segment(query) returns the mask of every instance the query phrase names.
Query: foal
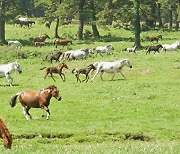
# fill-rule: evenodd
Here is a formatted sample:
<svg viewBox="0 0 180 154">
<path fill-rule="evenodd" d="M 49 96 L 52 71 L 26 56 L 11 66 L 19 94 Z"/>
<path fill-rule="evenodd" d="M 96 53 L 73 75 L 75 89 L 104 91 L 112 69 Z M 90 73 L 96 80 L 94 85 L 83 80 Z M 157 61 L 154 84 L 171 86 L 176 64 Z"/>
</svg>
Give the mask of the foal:
<svg viewBox="0 0 180 154">
<path fill-rule="evenodd" d="M 55 81 L 55 79 L 54 79 L 52 74 L 55 73 L 59 74 L 61 78 L 63 81 L 64 83 L 65 79 L 65 76 L 63 72 L 62 73 L 63 68 L 69 69 L 68 68 L 68 66 L 64 63 L 62 63 L 60 64 L 55 67 L 50 67 L 52 66 L 48 67 L 45 67 L 41 69 L 41 70 L 45 69 L 45 73 L 44 80 L 46 78 L 48 74 L 50 74 L 52 79 Z"/>
<path fill-rule="evenodd" d="M 150 51 L 154 51 L 154 55 L 156 52 L 160 53 L 159 50 L 161 48 L 162 48 L 164 47 L 160 44 L 156 46 L 149 46 L 147 49 L 146 55 L 148 52 L 150 55 Z"/>
<path fill-rule="evenodd" d="M 77 68 L 72 70 L 72 72 L 73 74 L 75 70 L 76 74 L 75 75 L 77 79 L 77 83 L 79 80 L 81 82 L 80 78 L 79 77 L 80 74 L 85 74 L 86 76 L 87 77 L 83 80 L 81 81 L 83 82 L 86 81 L 87 82 L 89 78 L 89 75 L 87 74 L 89 74 L 91 70 L 96 70 L 95 66 L 92 64 L 90 64 L 87 68 L 81 69 Z"/>
<path fill-rule="evenodd" d="M 55 62 L 59 61 L 60 56 L 63 54 L 60 50 L 59 52 L 55 54 L 51 54 L 46 56 L 46 60 L 48 58 L 51 63 L 52 63 L 53 60 L 57 61 Z"/>
</svg>

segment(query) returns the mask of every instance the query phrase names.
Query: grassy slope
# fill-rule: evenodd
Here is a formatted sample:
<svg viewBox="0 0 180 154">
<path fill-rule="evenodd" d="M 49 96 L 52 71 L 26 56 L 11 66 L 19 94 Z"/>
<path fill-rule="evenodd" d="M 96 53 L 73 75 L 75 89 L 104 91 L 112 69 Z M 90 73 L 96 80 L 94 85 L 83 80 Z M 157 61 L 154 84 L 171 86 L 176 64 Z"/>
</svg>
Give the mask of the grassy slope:
<svg viewBox="0 0 180 154">
<path fill-rule="evenodd" d="M 41 34 L 46 33 L 52 38 L 54 34 L 52 30 L 45 29 L 43 25 L 35 25 L 31 29 L 21 28 L 10 25 L 6 25 L 7 39 L 20 39 L 25 45 L 21 51 L 12 47 L 0 47 L 1 54 L 0 57 L 1 63 L 18 60 L 23 70 L 23 74 L 19 75 L 17 72 L 12 74 L 15 86 L 11 88 L 7 86 L 7 82 L 5 78 L 0 78 L 0 111 L 1 115 L 5 120 L 10 130 L 15 137 L 12 150 L 4 151 L 1 144 L 0 149 L 5 153 L 23 153 L 31 151 L 35 153 L 50 152 L 56 153 L 60 152 L 77 153 L 135 153 L 154 152 L 163 153 L 167 152 L 178 153 L 179 137 L 180 136 L 179 103 L 180 97 L 178 92 L 180 87 L 179 73 L 180 63 L 180 52 L 175 51 L 166 53 L 145 55 L 145 51 L 137 51 L 137 54 L 121 52 L 125 47 L 133 45 L 133 35 L 130 31 L 110 29 L 100 29 L 101 36 L 110 33 L 114 41 L 110 42 L 115 48 L 115 54 L 88 58 L 88 61 L 75 61 L 67 62 L 70 69 L 65 71 L 67 80 L 63 83 L 57 75 L 55 78 L 58 82 L 54 82 L 50 77 L 43 81 L 43 72 L 38 69 L 51 64 L 42 60 L 45 56 L 53 50 L 52 41 L 54 39 L 47 40 L 48 44 L 46 47 L 36 48 L 28 45 L 28 39 Z M 45 112 L 37 108 L 30 111 L 34 119 L 31 121 L 26 121 L 24 117 L 19 102 L 15 108 L 10 108 L 8 102 L 15 93 L 25 89 L 31 89 L 38 90 L 52 84 L 57 85 L 60 90 L 63 100 L 59 103 L 53 98 L 50 105 L 51 117 L 49 121 L 39 118 Z M 76 67 L 83 67 L 96 61 L 112 61 L 121 58 L 128 58 L 133 65 L 133 69 L 124 68 L 125 75 L 128 80 L 124 81 L 120 75 L 115 76 L 115 81 L 110 81 L 111 75 L 105 74 L 103 83 L 98 76 L 93 83 L 77 83 L 73 74 L 71 74 L 71 70 Z M 178 32 L 173 32 L 151 31 L 141 35 L 143 40 L 148 36 L 162 34 L 164 38 L 159 43 L 171 43 L 180 39 L 175 37 L 180 36 Z M 102 42 L 95 42 L 89 41 L 83 42 L 75 41 L 70 47 L 74 49 L 84 47 L 94 47 L 98 45 L 106 45 L 109 38 L 104 37 Z M 123 140 L 128 133 L 136 135 L 143 135 L 150 140 L 142 142 L 143 141 Z M 60 35 L 63 34 L 75 35 L 77 27 L 71 26 L 69 27 L 61 27 L 59 31 Z M 18 58 L 17 53 L 27 55 L 27 59 Z M 145 46 L 152 44 L 147 41 L 141 42 Z M 49 144 L 48 148 L 44 146 L 44 143 Z M 54 137 L 52 140 L 45 137 Z M 23 138 L 34 138 L 28 140 Z M 25 145 L 30 145 L 26 149 Z"/>
</svg>

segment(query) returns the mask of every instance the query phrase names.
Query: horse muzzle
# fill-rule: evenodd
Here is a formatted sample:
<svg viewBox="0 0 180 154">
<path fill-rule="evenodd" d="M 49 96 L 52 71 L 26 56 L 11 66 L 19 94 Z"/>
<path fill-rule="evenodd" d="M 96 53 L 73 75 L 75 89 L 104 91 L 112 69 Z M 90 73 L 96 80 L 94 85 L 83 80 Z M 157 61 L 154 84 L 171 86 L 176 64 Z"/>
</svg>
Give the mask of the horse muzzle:
<svg viewBox="0 0 180 154">
<path fill-rule="evenodd" d="M 63 98 L 60 97 L 56 99 L 58 100 L 59 101 Z"/>
</svg>

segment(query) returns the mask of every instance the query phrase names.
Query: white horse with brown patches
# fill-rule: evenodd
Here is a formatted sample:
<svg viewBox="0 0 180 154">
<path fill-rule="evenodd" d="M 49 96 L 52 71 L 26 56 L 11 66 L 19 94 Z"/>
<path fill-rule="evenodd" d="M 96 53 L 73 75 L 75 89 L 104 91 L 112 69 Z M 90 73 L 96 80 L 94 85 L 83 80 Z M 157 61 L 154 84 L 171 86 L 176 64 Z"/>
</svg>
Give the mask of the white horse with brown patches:
<svg viewBox="0 0 180 154">
<path fill-rule="evenodd" d="M 98 62 L 94 63 L 94 67 L 95 66 L 97 70 L 95 74 L 91 80 L 92 81 L 94 80 L 96 76 L 100 73 L 100 77 L 102 81 L 103 80 L 102 77 L 102 76 L 104 73 L 104 72 L 108 73 L 112 73 L 113 75 L 111 80 L 113 80 L 115 75 L 115 74 L 119 73 L 124 77 L 122 78 L 126 79 L 123 72 L 122 73 L 122 68 L 125 66 L 129 66 L 127 67 L 132 68 L 132 66 L 128 59 L 122 59 L 112 62 Z"/>
</svg>

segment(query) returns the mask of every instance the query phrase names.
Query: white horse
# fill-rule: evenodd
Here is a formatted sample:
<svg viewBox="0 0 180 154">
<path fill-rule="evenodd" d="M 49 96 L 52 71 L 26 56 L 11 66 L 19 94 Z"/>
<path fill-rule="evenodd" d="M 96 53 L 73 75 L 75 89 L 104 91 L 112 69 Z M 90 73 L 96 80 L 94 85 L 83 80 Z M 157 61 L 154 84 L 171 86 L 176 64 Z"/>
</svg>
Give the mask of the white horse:
<svg viewBox="0 0 180 154">
<path fill-rule="evenodd" d="M 19 72 L 20 74 L 22 71 L 18 62 L 11 62 L 13 63 L 4 64 L 0 65 L 0 77 L 6 77 L 10 86 L 12 87 L 12 83 L 13 79 L 10 77 L 10 73 L 14 71 L 15 70 Z"/>
<path fill-rule="evenodd" d="M 135 52 L 135 51 L 137 48 L 137 46 L 132 46 L 134 47 L 129 47 L 125 49 L 125 51 L 132 52 L 136 53 Z"/>
<path fill-rule="evenodd" d="M 62 59 L 66 60 L 70 60 L 81 59 L 86 59 L 88 54 L 91 53 L 93 54 L 94 53 L 92 49 L 85 48 L 81 48 L 83 49 L 72 50 L 64 52 L 61 57 L 61 61 Z"/>
<path fill-rule="evenodd" d="M 22 44 L 18 41 L 8 41 L 8 46 L 14 45 L 15 46 L 21 48 L 22 46 Z"/>
<path fill-rule="evenodd" d="M 69 60 L 85 59 L 86 59 L 89 53 L 93 53 L 92 54 L 94 53 L 92 49 L 85 48 L 81 48 L 83 49 L 76 50 L 72 52 L 71 53 L 69 57 Z"/>
<path fill-rule="evenodd" d="M 132 68 L 132 66 L 129 61 L 128 59 L 121 59 L 113 62 L 97 62 L 93 64 L 97 70 L 95 74 L 91 80 L 92 81 L 94 80 L 96 76 L 100 73 L 100 77 L 102 81 L 103 80 L 102 77 L 102 76 L 104 72 L 111 73 L 113 74 L 112 79 L 111 79 L 112 81 L 116 73 L 120 73 L 123 77 L 125 79 L 126 79 L 123 72 L 122 73 L 122 68 L 125 66 L 129 66 L 127 67 Z"/>
<path fill-rule="evenodd" d="M 96 57 L 99 53 L 102 57 L 104 56 L 100 53 L 109 53 L 110 48 L 111 49 L 114 50 L 113 46 L 112 45 L 109 45 L 105 46 L 100 46 L 95 48 L 96 52 L 97 52 Z"/>
<path fill-rule="evenodd" d="M 175 50 L 180 46 L 180 42 L 178 41 L 177 41 L 172 44 L 165 44 L 161 46 L 163 46 L 162 51 L 166 51 Z"/>
</svg>

